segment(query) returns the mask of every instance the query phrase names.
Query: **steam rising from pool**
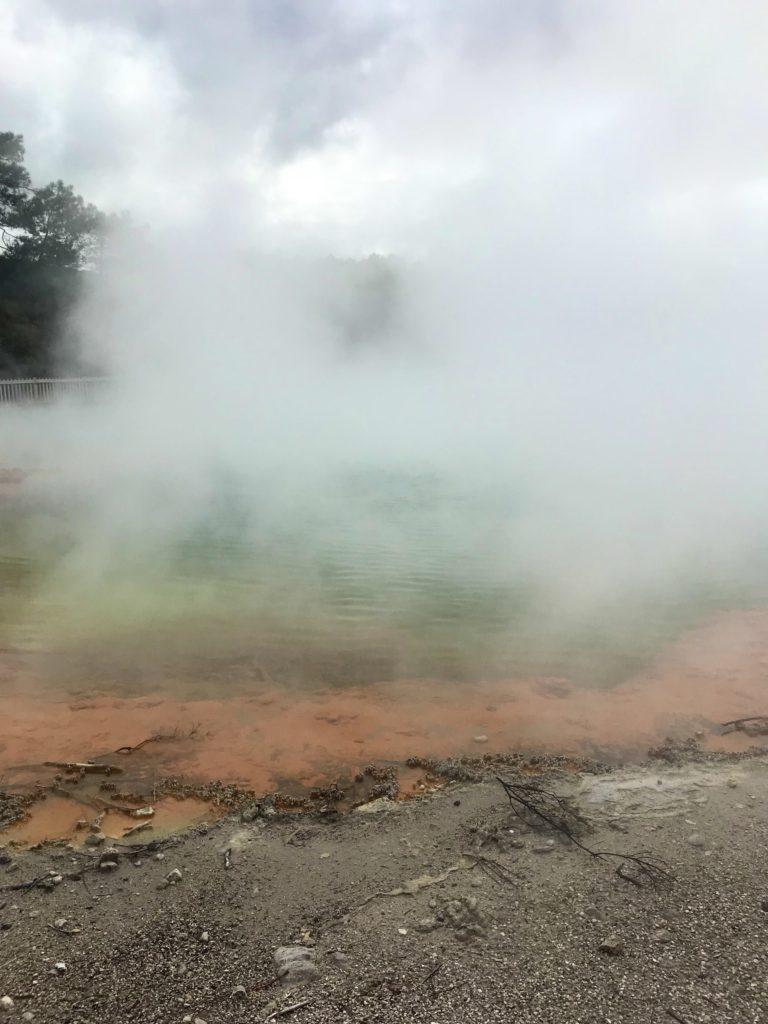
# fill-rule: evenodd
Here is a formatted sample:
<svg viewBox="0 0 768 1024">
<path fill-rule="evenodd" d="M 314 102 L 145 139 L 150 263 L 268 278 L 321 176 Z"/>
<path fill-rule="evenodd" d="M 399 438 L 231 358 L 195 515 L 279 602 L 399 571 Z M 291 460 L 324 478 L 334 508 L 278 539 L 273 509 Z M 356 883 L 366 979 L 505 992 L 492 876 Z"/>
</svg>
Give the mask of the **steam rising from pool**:
<svg viewBox="0 0 768 1024">
<path fill-rule="evenodd" d="M 160 211 L 153 229 L 115 232 L 105 265 L 69 329 L 84 359 L 111 381 L 91 403 L 1 411 L 1 460 L 28 473 L 22 487 L 3 501 L 0 558 L 4 583 L 0 642 L 31 651 L 68 646 L 109 652 L 148 680 L 178 655 L 199 666 L 253 655 L 268 677 L 302 684 L 424 677 L 473 679 L 535 672 L 606 683 L 624 679 L 669 638 L 713 609 L 760 603 L 766 597 L 766 364 L 764 335 L 765 189 L 758 183 L 747 97 L 761 94 L 729 33 L 730 4 L 709 22 L 680 13 L 657 32 L 655 5 L 616 5 L 597 13 L 528 20 L 517 36 L 501 16 L 498 35 L 418 16 L 411 41 L 383 27 L 409 97 L 386 76 L 355 93 L 357 108 L 300 153 L 267 146 L 257 215 L 230 184 L 238 162 L 226 145 L 195 164 L 183 140 L 159 161 L 180 190 L 187 168 L 201 173 L 187 199 Z M 344 145 L 369 184 L 348 223 L 310 199 L 343 163 Z M 674 58 L 660 62 L 658 46 L 721 55 L 725 65 L 693 89 Z M 379 248 L 395 255 L 360 266 L 327 258 L 334 251 L 362 256 Z M 251 124 L 232 99 L 230 129 L 252 145 Z M 297 205 L 286 198 L 296 180 L 308 183 Z M 376 69 L 388 49 L 363 55 Z M 425 110 L 430 132 L 413 120 Z"/>
<path fill-rule="evenodd" d="M 658 403 L 641 374 L 660 368 L 657 340 L 648 335 L 621 374 L 619 354 L 570 339 L 567 320 L 537 348 L 529 327 L 476 272 L 453 278 L 450 264 L 396 265 L 395 307 L 386 326 L 351 345 L 338 326 L 339 280 L 313 258 L 244 255 L 236 250 L 209 253 L 130 237 L 118 240 L 108 269 L 81 310 L 80 335 L 110 371 L 111 381 L 91 402 L 5 412 L 6 453 L 30 475 L 3 506 L 4 640 L 23 649 L 57 652 L 40 670 L 70 687 L 80 679 L 109 680 L 126 693 L 168 680 L 208 678 L 207 690 L 232 690 L 244 658 L 260 679 L 309 686 L 423 678 L 462 680 L 548 675 L 597 686 L 626 680 L 681 631 L 714 610 L 758 603 L 766 598 L 763 485 L 744 454 L 754 422 L 740 423 L 701 376 L 696 359 L 678 368 L 674 403 Z M 721 451 L 715 459 L 683 416 L 712 402 L 708 434 Z"/>
</svg>

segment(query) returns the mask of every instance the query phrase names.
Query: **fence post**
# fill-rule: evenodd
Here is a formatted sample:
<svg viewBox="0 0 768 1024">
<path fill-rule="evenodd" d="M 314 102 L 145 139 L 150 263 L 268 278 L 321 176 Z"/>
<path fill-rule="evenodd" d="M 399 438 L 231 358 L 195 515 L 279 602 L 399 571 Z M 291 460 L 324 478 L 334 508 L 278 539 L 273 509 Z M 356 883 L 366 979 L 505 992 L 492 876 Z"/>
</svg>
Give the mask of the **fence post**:
<svg viewBox="0 0 768 1024">
<path fill-rule="evenodd" d="M 72 378 L 32 378 L 0 379 L 0 405 L 29 402 L 36 403 L 48 402 L 68 396 L 86 397 L 104 387 L 111 379 L 106 377 L 76 377 Z"/>
</svg>

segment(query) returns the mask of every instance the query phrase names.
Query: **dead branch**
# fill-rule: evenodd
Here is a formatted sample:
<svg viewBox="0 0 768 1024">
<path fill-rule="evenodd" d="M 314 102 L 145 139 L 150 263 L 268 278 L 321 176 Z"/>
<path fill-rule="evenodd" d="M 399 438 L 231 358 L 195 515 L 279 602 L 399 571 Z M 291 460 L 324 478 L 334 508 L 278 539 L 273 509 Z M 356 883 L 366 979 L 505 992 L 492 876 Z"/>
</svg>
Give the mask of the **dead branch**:
<svg viewBox="0 0 768 1024">
<path fill-rule="evenodd" d="M 615 872 L 618 877 L 638 887 L 642 887 L 642 882 L 633 875 L 625 871 L 625 863 L 621 862 L 617 867 Z"/>
<path fill-rule="evenodd" d="M 768 732 L 768 715 L 757 715 L 737 719 L 722 723 L 720 727 L 727 732 L 736 731 L 750 731 L 747 727 L 752 723 L 761 723 L 765 728 L 758 728 L 754 730 L 758 733 Z"/>
<path fill-rule="evenodd" d="M 178 726 L 169 732 L 159 732 L 147 737 L 135 745 L 131 746 L 127 745 L 117 748 L 114 752 L 124 755 L 129 755 L 139 750 L 149 743 L 168 741 L 176 741 L 184 739 L 198 739 L 202 722 L 196 722 L 187 730 L 181 731 Z"/>
<path fill-rule="evenodd" d="M 132 746 L 128 745 L 117 748 L 114 752 L 120 754 L 127 755 L 131 754 L 140 749 L 148 743 L 156 741 L 159 737 L 155 735 L 153 735 L 146 738 L 135 745 Z"/>
<path fill-rule="evenodd" d="M 110 810 L 124 814 L 133 818 L 144 819 L 148 819 L 154 816 L 154 808 L 150 805 L 138 808 L 123 804 L 116 803 L 95 794 L 88 798 L 82 799 L 78 796 L 74 794 L 74 798 L 81 802 L 86 803 L 100 810 L 102 820 L 105 813 Z"/>
<path fill-rule="evenodd" d="M 54 784 L 50 788 L 51 793 L 74 801 L 99 812 L 93 824 L 100 826 L 107 811 L 110 810 L 122 813 L 135 818 L 151 817 L 152 815 L 146 812 L 150 809 L 134 808 L 107 800 L 97 794 L 85 794 L 70 790 Z M 145 813 L 140 813 L 143 809 Z"/>
<path fill-rule="evenodd" d="M 131 827 L 124 831 L 122 838 L 126 838 L 144 830 L 152 829 L 152 825 L 150 822 L 146 821 Z"/>
<path fill-rule="evenodd" d="M 645 882 L 651 885 L 670 885 L 675 877 L 657 860 L 614 851 L 594 850 L 579 839 L 575 831 L 583 820 L 570 806 L 567 801 L 543 789 L 537 783 L 511 783 L 497 776 L 497 780 L 504 789 L 514 814 L 523 820 L 535 819 L 562 835 L 579 849 L 596 859 L 619 859 L 621 868 L 628 863 L 635 866 L 636 874 L 630 877 L 625 871 L 616 871 L 620 877 L 639 886 Z"/>
<path fill-rule="evenodd" d="M 64 926 L 58 927 L 54 924 L 48 924 L 48 928 L 62 935 L 69 936 L 77 935 L 82 933 L 82 928 L 76 925 L 70 927 Z"/>
<path fill-rule="evenodd" d="M 443 964 L 438 964 L 422 979 L 421 984 L 425 984 L 433 979 L 436 974 L 441 970 Z M 434 982 L 433 985 L 434 988 Z"/>
<path fill-rule="evenodd" d="M 133 855 L 149 852 L 155 852 L 161 850 L 168 841 L 155 838 L 143 843 L 126 843 L 122 841 L 125 837 L 118 839 L 110 839 L 110 845 L 120 848 L 125 848 L 126 853 L 130 852 Z"/>
<path fill-rule="evenodd" d="M 680 1024 L 687 1024 L 686 1019 L 681 1016 L 672 1008 L 669 1007 L 664 1010 L 668 1016 Z"/>
<path fill-rule="evenodd" d="M 289 1014 L 310 1004 L 311 1000 L 308 999 L 274 1011 L 264 1019 L 265 1023 L 272 1020 Z"/>
<path fill-rule="evenodd" d="M 40 876 L 26 882 L 10 884 L 0 886 L 0 891 L 4 892 L 9 891 L 18 891 L 27 890 L 35 887 L 41 883 L 45 879 L 50 877 L 47 873 L 46 875 Z"/>
<path fill-rule="evenodd" d="M 43 766 L 57 768 L 71 773 L 98 774 L 104 774 L 119 773 L 123 772 L 123 768 L 113 765 L 90 762 L 72 762 L 46 761 Z"/>
<path fill-rule="evenodd" d="M 41 886 L 45 888 L 52 888 L 51 880 L 55 873 L 49 871 L 26 882 L 14 883 L 0 886 L 0 892 L 13 891 L 28 891 L 34 888 Z M 69 880 L 80 880 L 83 876 L 82 872 L 90 867 L 85 866 L 76 871 L 65 873 L 61 872 L 61 878 Z"/>
<path fill-rule="evenodd" d="M 470 858 L 475 862 L 473 867 L 480 867 L 492 880 L 503 883 L 510 884 L 514 884 L 516 880 L 509 870 L 502 864 L 488 857 L 470 852 L 463 852 L 462 856 Z"/>
</svg>

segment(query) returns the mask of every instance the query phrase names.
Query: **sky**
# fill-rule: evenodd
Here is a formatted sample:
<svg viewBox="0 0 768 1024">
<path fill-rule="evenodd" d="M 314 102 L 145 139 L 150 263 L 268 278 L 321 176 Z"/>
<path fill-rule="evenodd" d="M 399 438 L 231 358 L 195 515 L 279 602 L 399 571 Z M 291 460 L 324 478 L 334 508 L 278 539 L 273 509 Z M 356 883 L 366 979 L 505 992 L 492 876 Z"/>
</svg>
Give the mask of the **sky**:
<svg viewBox="0 0 768 1024">
<path fill-rule="evenodd" d="M 207 220 L 237 236 L 283 246 L 312 244 L 341 253 L 392 251 L 421 254 L 454 216 L 494 220 L 498 206 L 515 207 L 508 228 L 526 240 L 528 218 L 567 237 L 584 211 L 597 230 L 638 227 L 647 234 L 673 232 L 679 244 L 757 245 L 752 230 L 764 231 L 768 217 L 768 176 L 765 166 L 768 6 L 757 0 L 354 0 L 0 0 L 0 123 L 26 138 L 28 164 L 36 181 L 61 177 L 106 211 L 126 210 L 156 227 Z"/>
</svg>

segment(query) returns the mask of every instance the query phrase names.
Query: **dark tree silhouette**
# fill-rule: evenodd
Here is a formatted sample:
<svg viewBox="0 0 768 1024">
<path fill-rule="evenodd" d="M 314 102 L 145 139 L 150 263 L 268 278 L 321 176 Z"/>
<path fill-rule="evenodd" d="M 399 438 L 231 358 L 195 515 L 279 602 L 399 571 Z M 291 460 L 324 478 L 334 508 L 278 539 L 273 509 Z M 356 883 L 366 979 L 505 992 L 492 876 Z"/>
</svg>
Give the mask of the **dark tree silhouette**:
<svg viewBox="0 0 768 1024">
<path fill-rule="evenodd" d="M 0 135 L 0 376 L 48 376 L 56 370 L 57 351 L 56 340 L 82 286 L 83 278 L 98 260 L 105 222 L 105 216 L 60 180 L 35 189 L 24 164 L 24 146 L 22 136 L 3 131 Z"/>
</svg>

